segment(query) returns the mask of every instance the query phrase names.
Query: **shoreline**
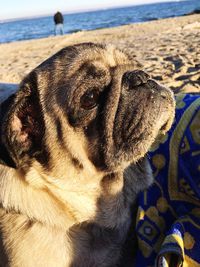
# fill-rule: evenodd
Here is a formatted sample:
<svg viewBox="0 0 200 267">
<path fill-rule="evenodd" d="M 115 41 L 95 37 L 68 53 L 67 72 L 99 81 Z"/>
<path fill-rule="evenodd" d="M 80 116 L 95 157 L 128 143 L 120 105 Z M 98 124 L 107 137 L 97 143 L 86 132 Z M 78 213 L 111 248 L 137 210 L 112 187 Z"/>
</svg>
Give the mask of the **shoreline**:
<svg viewBox="0 0 200 267">
<path fill-rule="evenodd" d="M 45 38 L 13 42 L 0 44 L 0 82 L 5 83 L 19 83 L 25 75 L 29 73 L 34 68 L 46 59 L 64 47 L 70 45 L 83 42 L 100 42 L 114 45 L 131 55 L 135 61 L 138 68 L 141 68 L 151 74 L 156 79 L 173 89 L 176 92 L 181 91 L 186 92 L 191 91 L 200 92 L 200 52 L 199 48 L 200 42 L 200 13 L 194 15 L 182 16 L 120 26 L 112 28 L 107 28 L 88 31 L 83 31 L 61 36 L 53 36 Z"/>
</svg>

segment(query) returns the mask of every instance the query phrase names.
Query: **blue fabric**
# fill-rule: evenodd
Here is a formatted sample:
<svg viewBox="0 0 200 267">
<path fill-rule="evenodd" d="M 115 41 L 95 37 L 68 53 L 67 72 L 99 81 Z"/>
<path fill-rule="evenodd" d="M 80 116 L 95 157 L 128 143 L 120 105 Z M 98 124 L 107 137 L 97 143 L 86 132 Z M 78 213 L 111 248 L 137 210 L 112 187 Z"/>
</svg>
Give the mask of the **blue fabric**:
<svg viewBox="0 0 200 267">
<path fill-rule="evenodd" d="M 200 95 L 186 94 L 181 94 L 176 97 L 176 113 L 175 120 L 171 129 L 165 136 L 160 139 L 149 154 L 155 180 L 154 184 L 146 191 L 139 194 L 139 204 L 137 222 L 137 233 L 139 248 L 137 253 L 136 262 L 136 267 L 164 266 L 162 267 L 175 266 L 191 266 L 193 267 L 200 266 Z"/>
</svg>

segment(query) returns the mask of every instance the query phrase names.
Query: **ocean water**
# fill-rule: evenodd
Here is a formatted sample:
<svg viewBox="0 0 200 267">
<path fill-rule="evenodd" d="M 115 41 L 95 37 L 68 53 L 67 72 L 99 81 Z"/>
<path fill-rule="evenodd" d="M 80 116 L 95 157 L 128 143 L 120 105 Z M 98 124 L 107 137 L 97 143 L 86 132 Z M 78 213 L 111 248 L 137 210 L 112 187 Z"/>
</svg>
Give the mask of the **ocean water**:
<svg viewBox="0 0 200 267">
<path fill-rule="evenodd" d="M 178 1 L 152 4 L 117 8 L 86 12 L 82 13 L 68 14 L 64 14 L 64 30 L 65 34 L 71 33 L 84 30 L 90 30 L 116 26 L 140 22 L 143 22 L 158 19 L 179 16 L 189 13 L 196 9 L 200 9 L 200 0 L 188 0 L 184 1 Z M 19 20 L 4 22 L 0 22 L 0 43 L 3 43 L 16 41 L 41 38 L 54 35 L 54 30 L 53 13 L 52 16 Z"/>
</svg>

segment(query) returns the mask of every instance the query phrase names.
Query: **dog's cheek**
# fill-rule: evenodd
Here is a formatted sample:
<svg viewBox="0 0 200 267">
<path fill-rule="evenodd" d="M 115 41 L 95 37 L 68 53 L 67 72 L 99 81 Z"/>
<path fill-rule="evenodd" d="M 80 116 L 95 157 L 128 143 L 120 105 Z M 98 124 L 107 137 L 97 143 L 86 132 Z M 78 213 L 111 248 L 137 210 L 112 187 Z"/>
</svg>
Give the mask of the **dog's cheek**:
<svg viewBox="0 0 200 267">
<path fill-rule="evenodd" d="M 102 137 L 103 136 L 103 132 L 102 125 L 98 119 L 97 118 L 91 122 L 87 127 L 84 127 L 84 134 L 88 144 L 88 157 L 89 159 L 97 169 L 103 171 L 101 170 L 106 171 L 107 168 L 105 163 L 104 152 L 106 148 L 105 147 L 105 143 Z"/>
<path fill-rule="evenodd" d="M 68 120 L 70 125 L 75 128 L 83 128 L 83 129 L 91 127 L 89 125 L 93 124 L 93 120 L 94 122 L 97 115 L 97 110 L 95 109 L 87 111 L 88 110 L 82 110 L 79 108 L 76 109 L 78 110 L 70 110 L 67 115 L 68 116 Z"/>
</svg>

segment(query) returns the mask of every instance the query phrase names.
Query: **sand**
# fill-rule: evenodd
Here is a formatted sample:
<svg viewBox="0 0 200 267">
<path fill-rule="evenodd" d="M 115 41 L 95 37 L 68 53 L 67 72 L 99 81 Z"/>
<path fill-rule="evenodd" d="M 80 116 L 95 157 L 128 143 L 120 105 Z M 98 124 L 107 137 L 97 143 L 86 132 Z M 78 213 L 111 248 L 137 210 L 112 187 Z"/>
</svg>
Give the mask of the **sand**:
<svg viewBox="0 0 200 267">
<path fill-rule="evenodd" d="M 112 44 L 125 51 L 131 55 L 137 63 L 138 67 L 148 72 L 154 78 L 173 89 L 175 93 L 180 92 L 200 92 L 200 14 L 159 20 L 144 23 L 127 25 L 113 28 L 108 28 L 99 30 L 78 32 L 73 34 L 34 40 L 14 42 L 15 43 L 0 44 L 0 83 L 19 83 L 23 77 L 39 64 L 50 56 L 58 51 L 63 47 L 77 43 L 86 42 L 100 42 Z"/>
</svg>

